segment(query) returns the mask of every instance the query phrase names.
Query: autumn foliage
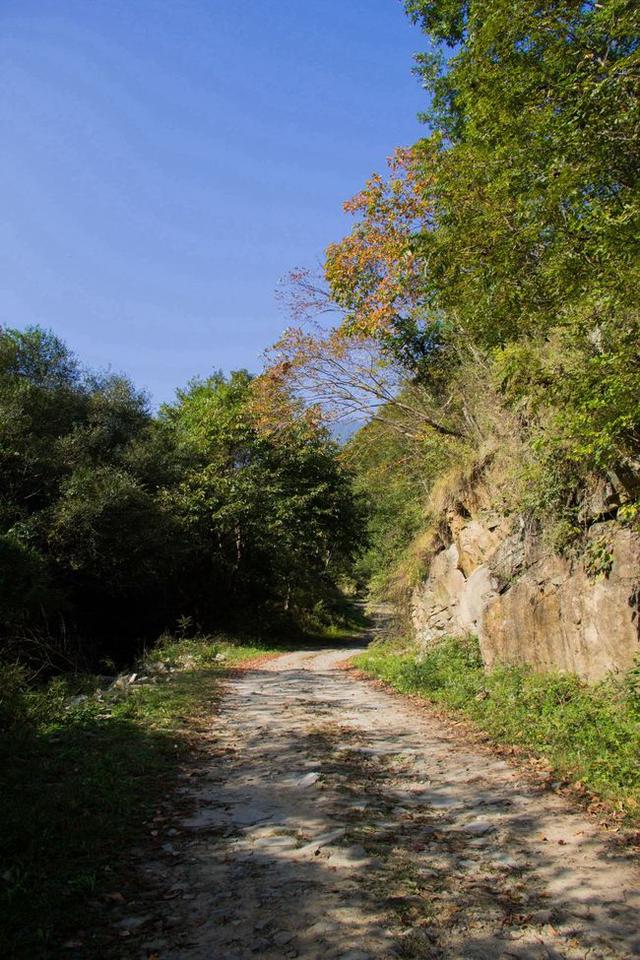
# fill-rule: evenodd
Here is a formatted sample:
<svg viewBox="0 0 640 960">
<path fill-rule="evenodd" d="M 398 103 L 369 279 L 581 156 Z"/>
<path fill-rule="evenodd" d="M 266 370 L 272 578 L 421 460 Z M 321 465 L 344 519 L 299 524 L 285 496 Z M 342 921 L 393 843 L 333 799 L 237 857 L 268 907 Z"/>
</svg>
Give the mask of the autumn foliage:
<svg viewBox="0 0 640 960">
<path fill-rule="evenodd" d="M 398 319 L 412 314 L 421 304 L 424 292 L 423 266 L 416 250 L 415 238 L 433 225 L 433 207 L 430 191 L 432 172 L 426 173 L 426 159 L 417 148 L 397 149 L 388 162 L 389 175 L 387 179 L 376 173 L 367 182 L 363 190 L 344 204 L 344 210 L 359 219 L 352 231 L 341 241 L 330 245 L 326 254 L 325 275 L 332 298 L 346 313 L 340 332 L 352 337 L 384 337 Z"/>
</svg>

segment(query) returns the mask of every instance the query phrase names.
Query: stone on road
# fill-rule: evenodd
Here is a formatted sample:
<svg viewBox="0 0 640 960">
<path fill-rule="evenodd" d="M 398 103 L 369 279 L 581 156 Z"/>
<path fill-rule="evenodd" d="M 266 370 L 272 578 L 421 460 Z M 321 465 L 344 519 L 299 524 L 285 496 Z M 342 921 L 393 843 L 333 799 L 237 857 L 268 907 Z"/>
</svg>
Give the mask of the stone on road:
<svg viewBox="0 0 640 960">
<path fill-rule="evenodd" d="M 173 843 L 177 856 L 146 863 L 149 879 L 185 891 L 155 923 L 168 945 L 161 955 L 177 960 L 233 960 L 294 958 L 360 960 L 387 958 L 606 958 L 640 957 L 638 874 L 634 865 L 614 841 L 560 798 L 528 782 L 523 772 L 482 748 L 470 746 L 440 719 L 340 668 L 352 650 L 288 653 L 234 679 L 212 723 L 216 749 L 209 767 L 183 789 L 196 808 Z"/>
</svg>

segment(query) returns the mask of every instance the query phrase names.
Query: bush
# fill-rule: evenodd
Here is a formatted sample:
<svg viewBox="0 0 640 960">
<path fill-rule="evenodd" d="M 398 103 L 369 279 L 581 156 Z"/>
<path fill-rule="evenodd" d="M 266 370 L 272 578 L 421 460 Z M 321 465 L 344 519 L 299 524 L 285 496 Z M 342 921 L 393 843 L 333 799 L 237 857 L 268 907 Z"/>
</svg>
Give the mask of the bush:
<svg viewBox="0 0 640 960">
<path fill-rule="evenodd" d="M 49 580 L 45 559 L 34 549 L 22 544 L 14 535 L 0 535 L 0 620 L 13 622 L 26 616 L 37 615 L 47 602 L 49 595 Z"/>
<path fill-rule="evenodd" d="M 0 664 L 0 730 L 3 734 L 17 727 L 23 727 L 28 720 L 29 712 L 27 699 L 28 683 L 25 668 L 17 664 Z"/>
</svg>

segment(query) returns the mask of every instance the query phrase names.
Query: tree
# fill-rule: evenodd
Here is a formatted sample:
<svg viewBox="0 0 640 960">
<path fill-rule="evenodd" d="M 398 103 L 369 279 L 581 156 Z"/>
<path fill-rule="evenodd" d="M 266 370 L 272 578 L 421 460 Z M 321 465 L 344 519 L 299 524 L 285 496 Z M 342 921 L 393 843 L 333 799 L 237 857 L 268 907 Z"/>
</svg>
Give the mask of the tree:
<svg viewBox="0 0 640 960">
<path fill-rule="evenodd" d="M 352 231 L 341 241 L 328 246 L 323 282 L 314 282 L 308 271 L 292 271 L 286 301 L 298 325 L 290 327 L 267 354 L 267 368 L 261 384 L 267 408 L 277 410 L 273 397 L 281 389 L 294 395 L 327 421 L 380 418 L 402 430 L 410 429 L 418 437 L 431 430 L 443 436 L 461 437 L 465 430 L 458 400 L 451 392 L 452 379 L 444 373 L 459 362 L 451 324 L 439 311 L 431 309 L 424 281 L 425 264 L 417 252 L 416 238 L 433 225 L 429 182 L 418 162 L 420 156 L 416 150 L 398 150 L 389 161 L 389 181 L 374 173 L 360 193 L 345 203 L 345 210 L 357 219 Z M 318 315 L 337 312 L 339 320 L 330 327 L 317 322 Z M 405 413 L 412 413 L 413 428 Z"/>
<path fill-rule="evenodd" d="M 208 616 L 232 597 L 231 607 L 253 610 L 288 610 L 301 614 L 335 592 L 337 578 L 345 572 L 359 541 L 357 505 L 350 490 L 349 477 L 338 461 L 336 446 L 322 429 L 308 422 L 291 424 L 275 433 L 260 429 L 254 406 L 251 377 L 244 371 L 234 372 L 227 381 L 220 373 L 204 381 L 195 381 L 162 415 L 172 426 L 180 443 L 191 449 L 193 461 L 175 489 L 168 494 L 174 509 L 187 527 L 192 547 L 191 564 L 201 586 L 201 613 Z"/>
<path fill-rule="evenodd" d="M 506 3 L 409 0 L 406 10 L 424 28 L 436 52 L 420 59 L 417 67 L 434 98 L 427 119 L 433 135 L 418 147 L 425 171 L 437 172 L 430 182 L 435 226 L 421 231 L 416 247 L 425 265 L 425 295 L 495 362 L 504 393 L 526 418 L 535 447 L 550 465 L 560 457 L 569 463 L 574 482 L 594 469 L 609 473 L 623 496 L 635 496 L 640 484 L 640 422 L 635 385 L 639 365 L 640 317 L 635 302 L 640 273 L 640 11 L 636 3 L 621 0 Z"/>
<path fill-rule="evenodd" d="M 431 264 L 427 281 L 440 308 L 456 311 L 476 340 L 492 346 L 516 338 L 538 336 L 569 317 L 574 303 L 623 303 L 638 280 L 638 190 L 640 113 L 639 16 L 637 4 L 608 0 L 602 3 L 558 2 L 429 2 L 411 1 L 406 8 L 423 26 L 440 54 L 419 64 L 423 79 L 435 97 L 428 119 L 440 152 L 434 190 L 437 230 L 423 233 L 423 254 Z M 430 145 L 423 163 L 431 170 L 434 156 Z M 452 57 L 444 49 L 456 46 Z"/>
<path fill-rule="evenodd" d="M 512 2 L 502 0 L 406 0 L 407 12 L 427 33 L 431 50 L 418 58 L 417 69 L 431 94 L 427 137 L 393 155 L 387 179 L 375 174 L 345 208 L 357 217 L 351 233 L 328 248 L 325 265 L 326 297 L 340 315 L 330 328 L 294 327 L 277 345 L 266 375 L 277 384 L 289 383 L 301 397 L 332 412 L 341 407 L 387 418 L 411 396 L 415 438 L 461 433 L 468 443 L 479 445 L 517 418 L 524 461 L 537 461 L 538 510 L 575 508 L 593 471 L 608 476 L 622 500 L 636 498 L 640 489 L 640 414 L 636 388 L 640 359 L 640 317 L 635 296 L 640 278 L 640 9 L 629 0 Z M 329 312 L 299 271 L 297 305 Z"/>
<path fill-rule="evenodd" d="M 403 434 L 419 438 L 428 430 L 446 437 L 461 437 L 463 428 L 454 405 L 442 416 L 442 406 L 434 396 L 434 383 L 416 383 L 402 364 L 372 336 L 346 334 L 340 329 L 326 330 L 316 324 L 305 328 L 289 328 L 267 354 L 267 369 L 253 387 L 257 408 L 265 423 L 285 425 L 292 417 L 305 418 L 317 423 L 333 423 L 341 421 L 356 423 L 371 419 L 380 421 Z M 277 402 L 282 395 L 288 398 L 293 394 L 299 403 Z"/>
<path fill-rule="evenodd" d="M 26 331 L 0 330 L 0 578 L 3 595 L 0 621 L 6 646 L 54 666 L 71 643 L 79 660 L 94 663 L 101 652 L 127 657 L 136 638 L 163 626 L 163 618 L 170 614 L 166 588 L 179 557 L 180 533 L 159 500 L 160 485 L 175 475 L 176 455 L 167 435 L 156 427 L 147 408 L 146 398 L 123 376 L 88 374 L 56 335 L 35 327 Z"/>
</svg>

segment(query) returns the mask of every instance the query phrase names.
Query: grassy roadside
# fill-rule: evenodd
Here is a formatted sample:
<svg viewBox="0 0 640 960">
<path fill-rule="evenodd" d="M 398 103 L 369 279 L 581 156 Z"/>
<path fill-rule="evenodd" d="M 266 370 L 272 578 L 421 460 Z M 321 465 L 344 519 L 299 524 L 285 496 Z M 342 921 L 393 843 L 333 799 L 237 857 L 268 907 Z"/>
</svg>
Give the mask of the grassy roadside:
<svg viewBox="0 0 640 960">
<path fill-rule="evenodd" d="M 589 686 L 574 675 L 540 674 L 523 668 L 503 667 L 484 672 L 477 641 L 473 638 L 461 639 L 446 638 L 425 653 L 408 652 L 391 643 L 372 646 L 353 660 L 355 666 L 367 674 L 385 681 L 400 692 L 417 695 L 469 719 L 497 743 L 523 749 L 544 759 L 552 769 L 554 778 L 571 784 L 576 789 L 636 823 L 640 818 L 640 698 L 636 673 Z"/>
<path fill-rule="evenodd" d="M 262 644 L 234 643 L 222 637 L 183 641 L 163 640 L 138 670 L 149 674 L 149 680 L 95 695 L 96 678 L 59 679 L 38 690 L 29 687 L 16 667 L 2 667 L 0 679 L 0 937 L 3 955 L 17 960 L 56 957 L 80 923 L 91 925 L 92 912 L 100 910 L 100 900 L 117 882 L 117 863 L 140 839 L 158 801 L 170 790 L 189 751 L 194 722 L 216 701 L 225 672 L 247 660 L 276 651 Z"/>
</svg>

